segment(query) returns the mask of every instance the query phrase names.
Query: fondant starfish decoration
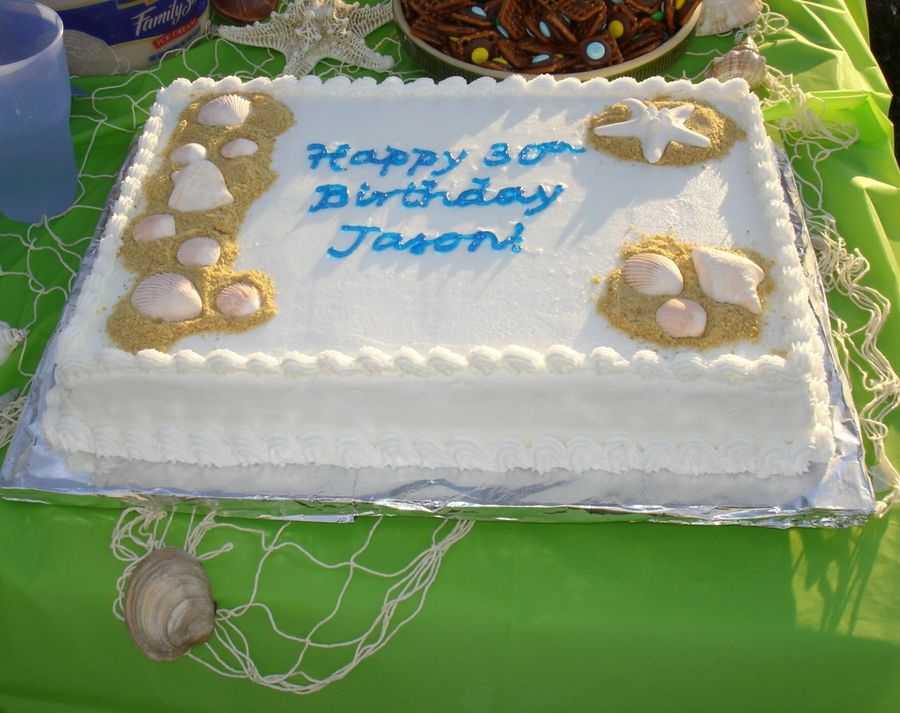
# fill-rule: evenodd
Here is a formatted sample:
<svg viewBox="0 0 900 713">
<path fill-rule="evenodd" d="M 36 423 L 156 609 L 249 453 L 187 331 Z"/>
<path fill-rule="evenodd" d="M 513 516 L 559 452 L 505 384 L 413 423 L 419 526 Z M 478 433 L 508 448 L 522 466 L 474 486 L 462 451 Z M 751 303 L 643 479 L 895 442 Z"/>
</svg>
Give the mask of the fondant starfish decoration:
<svg viewBox="0 0 900 713">
<path fill-rule="evenodd" d="M 384 71 L 393 66 L 394 60 L 369 48 L 364 39 L 370 32 L 391 20 L 392 12 L 390 3 L 369 6 L 349 5 L 340 0 L 296 0 L 281 13 L 273 13 L 267 22 L 257 22 L 244 27 L 222 26 L 217 31 L 221 37 L 242 44 L 275 49 L 286 56 L 285 74 L 292 74 L 298 77 L 309 73 L 320 59 L 328 57 L 371 70 Z"/>
<path fill-rule="evenodd" d="M 684 127 L 684 123 L 694 111 L 694 105 L 684 104 L 671 108 L 660 108 L 633 98 L 626 98 L 621 103 L 626 105 L 631 113 L 631 119 L 624 121 L 595 127 L 593 131 L 597 136 L 636 137 L 640 141 L 644 158 L 650 163 L 655 164 L 661 159 L 669 143 L 673 141 L 692 146 L 706 148 L 710 146 L 710 140 L 707 136 Z"/>
</svg>

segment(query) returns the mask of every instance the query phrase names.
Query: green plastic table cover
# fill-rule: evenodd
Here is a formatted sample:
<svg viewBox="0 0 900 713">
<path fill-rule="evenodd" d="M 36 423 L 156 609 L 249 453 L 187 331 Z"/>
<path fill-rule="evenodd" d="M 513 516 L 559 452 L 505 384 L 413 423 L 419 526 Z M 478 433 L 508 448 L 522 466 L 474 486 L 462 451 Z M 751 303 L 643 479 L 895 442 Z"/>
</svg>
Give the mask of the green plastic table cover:
<svg viewBox="0 0 900 713">
<path fill-rule="evenodd" d="M 155 664 L 140 653 L 111 609 L 123 564 L 110 554 L 110 537 L 120 513 L 115 509 L 0 501 L 0 711 L 87 711 L 530 711 L 900 711 L 900 510 L 852 529 L 772 529 L 619 523 L 587 525 L 480 522 L 448 552 L 420 612 L 380 650 L 336 682 L 303 698 L 217 675 L 193 660 Z M 900 251 L 900 182 L 887 115 L 890 94 L 867 45 L 868 29 L 863 0 L 772 0 L 771 9 L 787 18 L 789 25 L 768 36 L 763 51 L 771 66 L 789 75 L 814 98 L 824 120 L 859 130 L 853 147 L 827 146 L 817 160 L 794 162 L 800 177 L 823 186 L 822 202 L 851 248 L 858 248 L 872 264 L 865 282 L 897 305 Z M 0 320 L 32 330 L 27 345 L 0 368 L 0 393 L 24 386 L 56 324 L 69 286 L 121 163 L 160 81 L 139 73 L 122 77 L 76 79 L 72 126 L 84 181 L 75 209 L 43 226 L 25 226 L 0 218 Z M 257 580 L 260 596 L 297 620 L 327 617 L 329 583 L 312 564 L 278 562 Z M 263 72 L 276 75 L 283 65 L 281 55 L 205 39 L 155 72 L 165 83 L 181 75 Z M 328 562 L 345 557 L 373 528 L 362 518 L 351 524 L 291 523 L 289 535 Z M 219 606 L 240 602 L 253 582 L 260 553 L 239 547 L 207 566 Z M 435 524 L 426 518 L 399 517 L 379 522 L 379 545 L 371 553 L 374 569 L 391 570 L 395 556 L 428 540 Z M 697 75 L 715 51 L 728 49 L 731 37 L 695 38 L 669 75 Z M 263 612 L 248 625 L 260 669 L 291 656 L 281 641 L 267 639 Z M 900 363 L 900 319 L 894 311 L 881 332 L 879 346 L 895 364 Z M 887 453 L 900 464 L 900 418 L 888 417 Z M 861 317 L 847 300 L 834 296 L 831 304 L 853 328 Z M 380 595 L 363 585 L 359 599 L 345 602 L 351 617 Z M 370 43 L 398 37 L 389 25 L 370 36 Z M 273 534 L 283 523 L 253 521 L 259 531 Z M 770 120 L 790 110 L 776 106 L 767 115 Z M 186 528 L 187 517 L 177 516 L 172 528 Z M 858 405 L 868 397 L 857 387 Z M 335 620 L 335 638 L 345 634 Z"/>
</svg>

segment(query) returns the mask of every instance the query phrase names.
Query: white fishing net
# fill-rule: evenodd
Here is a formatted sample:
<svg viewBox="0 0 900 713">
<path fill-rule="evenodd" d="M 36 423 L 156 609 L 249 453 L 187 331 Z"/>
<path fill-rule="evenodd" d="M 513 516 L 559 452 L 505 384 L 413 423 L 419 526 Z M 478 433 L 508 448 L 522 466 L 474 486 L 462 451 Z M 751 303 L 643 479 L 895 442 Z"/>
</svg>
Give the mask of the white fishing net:
<svg viewBox="0 0 900 713">
<path fill-rule="evenodd" d="M 180 546 L 199 557 L 210 572 L 213 586 L 229 588 L 229 598 L 220 600 L 213 640 L 189 654 L 194 660 L 224 676 L 247 678 L 267 687 L 299 694 L 313 692 L 347 675 L 357 665 L 380 649 L 421 610 L 445 553 L 471 530 L 472 523 L 429 520 L 430 535 L 402 562 L 379 545 L 385 522 L 377 517 L 353 526 L 363 535 L 355 544 L 348 535 L 348 552 L 333 560 L 317 554 L 316 537 L 333 538 L 334 525 L 310 538 L 307 524 L 284 523 L 275 528 L 217 519 L 215 513 L 185 519 L 164 508 L 138 507 L 124 510 L 112 535 L 112 553 L 126 565 L 120 578 L 114 612 L 122 618 L 122 597 L 129 575 L 142 556 L 161 546 Z M 80 168 L 78 198 L 65 215 L 65 231 L 57 218 L 21 231 L 0 233 L 0 239 L 20 244 L 22 258 L 14 265 L 0 265 L 0 276 L 24 295 L 20 322 L 11 326 L 29 331 L 29 338 L 12 354 L 23 392 L 75 278 L 80 262 L 129 144 L 146 119 L 156 91 L 176 77 L 275 76 L 284 64 L 278 52 L 244 47 L 224 40 L 198 40 L 189 52 L 168 58 L 161 66 L 102 81 L 87 96 L 76 99 L 72 123 L 74 133 L 86 147 Z M 890 305 L 883 296 L 863 283 L 868 264 L 858 252 L 849 250 L 823 206 L 823 182 L 819 167 L 830 155 L 851 145 L 856 139 L 855 129 L 823 120 L 815 105 L 790 77 L 770 68 L 765 106 L 786 101 L 793 111 L 771 127 L 779 134 L 796 172 L 807 210 L 806 217 L 827 289 L 845 295 L 869 316 L 863 325 L 852 328 L 838 315 L 831 313 L 835 337 L 846 366 L 857 372 L 867 393 L 859 414 L 876 463 L 872 473 L 887 493 L 878 503 L 882 515 L 900 492 L 900 478 L 884 457 L 885 418 L 900 402 L 900 381 L 875 342 Z M 304 620 L 294 611 L 273 611 L 263 600 L 263 580 L 274 571 L 292 572 L 290 581 L 298 581 L 297 571 L 330 575 L 320 598 L 324 608 Z M 756 26 L 748 30 L 763 50 L 788 25 L 784 18 L 765 9 Z M 235 548 L 255 548 L 258 565 L 240 589 L 235 568 L 225 566 Z M 0 413 L 0 446 L 9 441 L 25 397 L 12 395 Z M 318 64 L 320 76 L 355 75 L 356 69 L 333 59 Z M 373 48 L 400 61 L 400 45 L 388 36 Z M 278 641 L 286 645 L 281 660 L 266 654 Z M 358 587 L 375 603 L 367 609 L 354 595 Z M 419 73 L 394 69 L 394 73 L 408 80 Z M 268 632 L 264 643 L 250 636 L 249 632 Z M 392 561 L 394 566 L 377 568 L 371 561 Z M 71 231 L 71 225 L 84 226 L 80 233 Z"/>
</svg>

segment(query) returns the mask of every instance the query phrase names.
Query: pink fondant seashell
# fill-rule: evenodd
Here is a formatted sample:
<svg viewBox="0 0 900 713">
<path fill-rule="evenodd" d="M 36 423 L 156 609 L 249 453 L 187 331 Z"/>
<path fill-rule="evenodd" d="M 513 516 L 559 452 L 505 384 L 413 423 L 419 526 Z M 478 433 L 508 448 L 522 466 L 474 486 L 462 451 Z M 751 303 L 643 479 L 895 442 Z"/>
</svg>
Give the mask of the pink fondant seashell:
<svg viewBox="0 0 900 713">
<path fill-rule="evenodd" d="M 246 283 L 235 283 L 222 289 L 216 299 L 216 307 L 223 314 L 234 317 L 243 317 L 251 314 L 259 310 L 261 305 L 261 297 L 256 287 Z"/>
<path fill-rule="evenodd" d="M 131 303 L 142 315 L 169 322 L 176 322 L 196 318 L 202 312 L 202 299 L 194 286 L 185 276 L 175 273 L 156 273 L 145 278 L 137 287 L 131 297 Z"/>
<path fill-rule="evenodd" d="M 758 51 L 752 39 L 748 38 L 724 55 L 712 61 L 707 71 L 707 76 L 724 82 L 733 78 L 743 78 L 752 89 L 765 81 L 767 73 L 767 64 L 765 59 Z"/>
<path fill-rule="evenodd" d="M 197 120 L 205 126 L 216 127 L 237 126 L 242 125 L 251 112 L 251 102 L 243 96 L 233 94 L 216 97 L 203 105 L 197 115 Z"/>
<path fill-rule="evenodd" d="M 656 320 L 661 329 L 668 335 L 675 338 L 699 337 L 704 333 L 707 319 L 706 311 L 700 304 L 692 300 L 684 299 L 671 299 L 659 307 L 656 313 Z"/>
<path fill-rule="evenodd" d="M 623 278 L 628 285 L 642 294 L 655 296 L 679 294 L 683 288 L 683 277 L 677 265 L 668 257 L 654 253 L 640 253 L 626 259 L 623 269 Z"/>
<path fill-rule="evenodd" d="M 133 229 L 133 237 L 136 242 L 145 242 L 174 236 L 176 232 L 175 220 L 173 216 L 168 214 L 155 214 L 147 217 L 138 222 Z"/>
<path fill-rule="evenodd" d="M 189 164 L 181 169 L 168 203 L 169 207 L 182 212 L 190 212 L 210 210 L 232 203 L 234 199 L 227 187 L 224 176 L 215 164 L 206 160 L 200 160 Z"/>
<path fill-rule="evenodd" d="M 188 143 L 181 146 L 172 152 L 170 157 L 173 162 L 182 164 L 186 164 L 205 159 L 207 155 L 207 150 L 202 144 L 196 143 Z"/>
<path fill-rule="evenodd" d="M 231 141 L 222 146 L 220 150 L 221 155 L 225 158 L 231 159 L 240 157 L 253 155 L 258 151 L 259 147 L 256 142 L 245 138 L 239 138 Z"/>
<path fill-rule="evenodd" d="M 723 33 L 755 22 L 761 11 L 761 0 L 704 0 L 696 29 L 696 36 L 705 36 Z"/>
<path fill-rule="evenodd" d="M 762 310 L 757 288 L 766 276 L 763 269 L 753 261 L 738 254 L 712 248 L 696 248 L 692 253 L 692 260 L 701 288 L 706 295 L 715 301 L 742 306 L 755 314 L 760 314 Z"/>
<path fill-rule="evenodd" d="M 182 265 L 189 266 L 210 266 L 216 264 L 220 257 L 222 251 L 219 242 L 212 238 L 203 236 L 191 238 L 183 242 L 179 248 L 176 255 L 177 259 Z"/>
</svg>

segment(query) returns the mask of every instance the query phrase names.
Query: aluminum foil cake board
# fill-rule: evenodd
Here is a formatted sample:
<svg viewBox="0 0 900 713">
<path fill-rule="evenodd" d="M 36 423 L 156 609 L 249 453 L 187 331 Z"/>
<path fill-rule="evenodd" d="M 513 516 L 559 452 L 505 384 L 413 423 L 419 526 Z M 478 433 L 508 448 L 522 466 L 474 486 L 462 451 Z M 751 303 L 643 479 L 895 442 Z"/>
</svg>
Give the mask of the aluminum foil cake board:
<svg viewBox="0 0 900 713">
<path fill-rule="evenodd" d="M 553 472 L 546 474 L 525 470 L 496 473 L 450 469 L 351 469 L 328 466 L 242 466 L 215 468 L 185 464 L 169 464 L 56 453 L 46 441 L 41 428 L 45 393 L 52 386 L 57 336 L 52 339 L 32 383 L 31 391 L 0 475 L 0 495 L 6 499 L 111 507 L 140 503 L 172 508 L 209 508 L 227 516 L 245 517 L 347 520 L 359 515 L 414 514 L 444 517 L 554 522 L 659 521 L 695 524 L 747 524 L 777 527 L 804 526 L 838 527 L 863 524 L 875 510 L 875 495 L 865 468 L 858 418 L 831 339 L 825 294 L 802 213 L 802 204 L 787 162 L 780 161 L 781 178 L 796 234 L 796 246 L 810 286 L 811 302 L 826 349 L 825 360 L 837 452 L 827 465 L 815 464 L 804 475 L 785 479 L 760 502 L 755 474 L 727 476 L 683 476 L 663 471 L 656 473 Z M 67 322 L 85 275 L 89 272 L 109 211 L 117 196 L 113 194 L 101 219 L 57 331 Z M 265 488 L 254 488 L 255 481 L 265 482 Z"/>
</svg>

